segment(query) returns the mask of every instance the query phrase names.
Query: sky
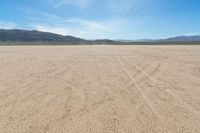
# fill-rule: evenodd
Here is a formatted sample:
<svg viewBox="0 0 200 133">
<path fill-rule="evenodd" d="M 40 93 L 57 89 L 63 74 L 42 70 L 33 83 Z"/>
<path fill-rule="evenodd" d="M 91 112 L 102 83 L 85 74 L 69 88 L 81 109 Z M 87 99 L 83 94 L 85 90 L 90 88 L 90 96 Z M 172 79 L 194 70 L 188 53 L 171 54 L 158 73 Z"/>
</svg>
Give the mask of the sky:
<svg viewBox="0 0 200 133">
<path fill-rule="evenodd" d="M 65 35 L 70 35 L 87 39 L 123 39 L 127 40 L 140 39 L 152 39 L 165 38 L 182 35 L 200 35 L 200 0 L 0 0 L 0 29 L 16 29 L 37 30 Z"/>
</svg>

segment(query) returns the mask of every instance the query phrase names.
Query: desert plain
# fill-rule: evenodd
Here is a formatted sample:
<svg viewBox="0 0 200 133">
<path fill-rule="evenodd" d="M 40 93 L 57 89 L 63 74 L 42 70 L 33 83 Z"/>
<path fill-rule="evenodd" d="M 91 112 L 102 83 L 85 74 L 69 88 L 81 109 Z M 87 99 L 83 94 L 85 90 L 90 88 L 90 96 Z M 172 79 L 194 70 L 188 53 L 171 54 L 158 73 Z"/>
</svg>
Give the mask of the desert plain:
<svg viewBox="0 0 200 133">
<path fill-rule="evenodd" d="M 200 133 L 200 46 L 165 45 L 161 46 L 150 46 L 129 45 L 125 46 L 103 45 L 86 46 L 0 46 L 0 133 Z"/>
</svg>

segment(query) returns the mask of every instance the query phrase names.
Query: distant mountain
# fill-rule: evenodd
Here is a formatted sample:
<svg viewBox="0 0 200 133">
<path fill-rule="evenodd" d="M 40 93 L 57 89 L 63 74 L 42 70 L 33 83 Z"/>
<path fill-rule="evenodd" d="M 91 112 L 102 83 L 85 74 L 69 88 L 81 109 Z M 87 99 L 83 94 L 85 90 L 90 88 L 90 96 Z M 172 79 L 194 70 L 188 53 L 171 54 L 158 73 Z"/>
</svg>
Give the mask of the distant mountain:
<svg viewBox="0 0 200 133">
<path fill-rule="evenodd" d="M 86 41 L 83 39 L 71 36 L 65 36 L 57 34 L 47 32 L 43 32 L 34 30 L 30 31 L 26 30 L 22 30 L 16 29 L 10 30 L 0 29 L 0 41 L 41 41 L 58 42 L 75 42 Z"/>
<path fill-rule="evenodd" d="M 158 40 L 148 39 L 130 40 L 111 40 L 107 39 L 95 40 L 86 40 L 84 39 L 71 36 L 65 36 L 57 34 L 47 32 L 43 32 L 35 30 L 30 31 L 28 30 L 13 29 L 11 30 L 0 29 L 0 42 L 55 42 L 62 43 L 81 44 L 123 44 L 142 43 L 150 43 L 169 42 L 200 42 L 200 36 L 180 36 L 164 39 L 156 39 Z"/>
<path fill-rule="evenodd" d="M 112 43 L 120 42 L 118 41 L 107 39 L 98 39 L 100 40 L 95 40 L 90 42 L 97 43 L 105 44 Z"/>
<path fill-rule="evenodd" d="M 196 41 L 200 41 L 200 35 L 197 35 L 193 36 L 181 36 L 173 37 L 165 39 L 162 39 L 158 41 L 162 41 L 175 42 L 181 42 L 194 41 L 195 42 Z"/>
<path fill-rule="evenodd" d="M 137 39 L 139 40 L 134 40 L 134 42 L 155 42 L 157 40 L 149 39 Z"/>
<path fill-rule="evenodd" d="M 200 36 L 196 35 L 197 36 L 179 36 L 163 39 L 142 39 L 134 40 L 131 42 L 199 42 L 200 40 Z"/>
<path fill-rule="evenodd" d="M 130 42 L 200 42 L 200 35 L 197 35 L 193 36 L 179 36 L 163 39 L 141 39 L 129 41 Z"/>
<path fill-rule="evenodd" d="M 121 39 L 117 39 L 114 41 L 121 42 L 133 42 L 133 40 L 129 40 Z"/>
</svg>

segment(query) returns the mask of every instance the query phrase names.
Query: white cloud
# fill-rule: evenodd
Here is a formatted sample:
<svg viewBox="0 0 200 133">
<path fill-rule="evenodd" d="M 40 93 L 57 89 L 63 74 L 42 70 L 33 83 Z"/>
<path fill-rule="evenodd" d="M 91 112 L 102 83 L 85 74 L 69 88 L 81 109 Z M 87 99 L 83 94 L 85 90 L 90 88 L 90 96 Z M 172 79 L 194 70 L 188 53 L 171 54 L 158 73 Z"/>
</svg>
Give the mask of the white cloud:
<svg viewBox="0 0 200 133">
<path fill-rule="evenodd" d="M 80 19 L 76 18 L 72 19 L 67 19 L 64 21 L 57 22 L 51 23 L 35 23 L 31 24 L 31 26 L 32 28 L 40 31 L 51 32 L 64 35 L 73 35 L 75 36 L 84 38 L 89 39 L 102 38 L 106 38 L 106 35 L 112 32 L 112 30 L 103 23 L 95 22 L 96 21 L 91 21 L 79 18 Z"/>
<path fill-rule="evenodd" d="M 133 31 L 134 31 L 135 27 L 140 26 L 141 22 L 137 21 L 134 22 L 133 20 L 125 18 L 114 18 L 106 19 L 101 21 L 95 22 L 97 21 L 92 21 L 80 18 L 71 18 L 73 19 L 68 19 L 62 20 L 61 18 L 58 22 L 58 20 L 49 22 L 37 22 L 32 24 L 31 27 L 34 29 L 47 32 L 51 32 L 64 35 L 71 35 L 87 39 L 100 39 L 109 38 L 113 39 L 120 38 L 128 38 L 129 35 L 130 37 Z"/>
<path fill-rule="evenodd" d="M 124 14 L 130 13 L 130 12 L 132 13 L 136 11 L 140 8 L 142 8 L 140 7 L 145 5 L 145 4 L 141 2 L 147 1 L 146 2 L 149 0 L 106 0 L 105 3 L 108 9 L 109 10 L 114 13 L 119 15 Z"/>
<path fill-rule="evenodd" d="M 108 26 L 108 22 L 107 20 L 101 21 L 96 21 L 87 19 L 79 18 L 68 18 L 60 17 L 54 14 L 46 13 L 48 12 L 43 12 L 36 10 L 33 11 L 28 13 L 29 15 L 27 16 L 31 16 L 31 14 L 37 14 L 37 17 L 32 17 L 28 18 L 30 22 L 28 25 L 29 28 L 38 30 L 42 31 L 51 32 L 64 35 L 71 35 L 88 39 L 103 38 L 107 38 L 106 34 L 107 35 L 114 32 L 113 31 L 112 25 L 110 22 Z"/>
<path fill-rule="evenodd" d="M 17 27 L 16 23 L 9 21 L 4 21 L 0 20 L 0 29 L 12 29 L 17 28 Z"/>
<path fill-rule="evenodd" d="M 71 19 L 67 19 L 63 22 L 70 23 L 72 23 L 80 25 L 86 28 L 94 29 L 99 30 L 110 32 L 111 31 L 110 28 L 103 23 L 101 22 L 92 21 L 80 18 L 75 18 Z"/>
<path fill-rule="evenodd" d="M 131 38 L 133 33 L 137 34 L 135 29 L 140 29 L 137 27 L 140 27 L 145 22 L 143 18 L 136 18 L 132 18 L 121 16 L 113 16 L 105 18 L 101 18 L 100 20 L 87 19 L 76 17 L 78 18 L 66 18 L 58 16 L 57 15 L 39 11 L 36 10 L 31 13 L 29 13 L 30 15 L 28 16 L 31 16 L 31 14 L 37 14 L 37 17 L 32 17 L 28 20 L 32 23 L 28 25 L 31 29 L 34 29 L 42 31 L 51 32 L 64 35 L 71 35 L 87 39 L 98 39 L 109 38 L 113 39 L 120 38 Z"/>
<path fill-rule="evenodd" d="M 67 5 L 72 5 L 77 6 L 83 8 L 89 6 L 89 5 L 91 1 L 92 0 L 51 0 L 52 4 L 53 2 L 53 7 L 56 8 L 57 8 Z"/>
<path fill-rule="evenodd" d="M 150 1 L 153 1 L 151 0 L 101 0 L 102 5 L 99 5 L 106 7 L 108 11 L 110 11 L 114 13 L 127 13 L 131 11 L 134 11 L 138 9 L 142 6 L 143 6 Z M 92 6 L 99 6 L 97 5 L 93 5 L 97 0 L 45 0 L 50 2 L 54 8 L 57 8 L 62 7 L 67 5 L 71 6 L 75 6 L 80 8 L 84 8 L 88 7 L 92 5 Z"/>
</svg>

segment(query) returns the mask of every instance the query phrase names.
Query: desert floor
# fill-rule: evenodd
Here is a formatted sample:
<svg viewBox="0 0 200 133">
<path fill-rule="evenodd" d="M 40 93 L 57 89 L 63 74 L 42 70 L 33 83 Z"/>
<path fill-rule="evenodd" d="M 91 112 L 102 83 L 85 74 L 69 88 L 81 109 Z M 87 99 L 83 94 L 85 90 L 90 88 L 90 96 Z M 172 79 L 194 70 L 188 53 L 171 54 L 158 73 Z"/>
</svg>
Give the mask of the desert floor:
<svg viewBox="0 0 200 133">
<path fill-rule="evenodd" d="M 200 46 L 112 46 L 100 45 L 98 46 L 0 46 L 0 133 L 153 133 L 200 133 Z"/>
</svg>

